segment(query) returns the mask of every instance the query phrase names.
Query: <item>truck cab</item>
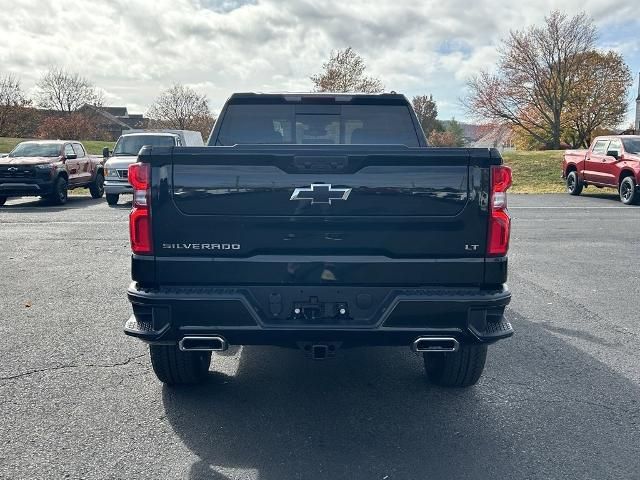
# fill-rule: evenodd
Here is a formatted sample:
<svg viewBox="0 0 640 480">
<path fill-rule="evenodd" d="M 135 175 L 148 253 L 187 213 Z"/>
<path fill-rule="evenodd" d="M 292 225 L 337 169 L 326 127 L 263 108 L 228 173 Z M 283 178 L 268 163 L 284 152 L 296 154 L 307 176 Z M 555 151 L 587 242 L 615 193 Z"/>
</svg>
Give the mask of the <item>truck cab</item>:
<svg viewBox="0 0 640 480">
<path fill-rule="evenodd" d="M 105 181 L 104 186 L 107 203 L 112 206 L 118 204 L 120 194 L 133 194 L 133 189 L 127 178 L 128 166 L 135 163 L 138 153 L 144 145 L 160 147 L 203 146 L 202 135 L 198 132 L 183 130 L 165 130 L 163 131 L 132 131 L 120 136 L 112 152 L 105 148 L 103 155 L 105 159 Z"/>
</svg>

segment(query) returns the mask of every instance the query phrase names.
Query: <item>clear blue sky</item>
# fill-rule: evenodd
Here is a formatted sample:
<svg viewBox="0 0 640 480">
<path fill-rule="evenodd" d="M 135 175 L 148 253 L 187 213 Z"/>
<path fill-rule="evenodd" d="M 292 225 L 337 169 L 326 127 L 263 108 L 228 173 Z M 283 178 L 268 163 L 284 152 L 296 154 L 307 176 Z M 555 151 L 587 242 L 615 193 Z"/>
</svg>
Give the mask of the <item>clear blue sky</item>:
<svg viewBox="0 0 640 480">
<path fill-rule="evenodd" d="M 583 10 L 594 18 L 600 33 L 598 48 L 619 50 L 633 70 L 635 84 L 628 100 L 631 107 L 637 93 L 637 75 L 640 68 L 640 19 L 635 2 L 590 0 L 508 2 L 493 0 L 401 0 L 378 2 L 370 0 L 256 0 L 117 0 L 88 2 L 79 0 L 0 0 L 0 9 L 5 19 L 0 37 L 0 74 L 11 72 L 20 77 L 26 90 L 31 93 L 40 74 L 54 64 L 82 73 L 104 90 L 108 104 L 129 106 L 131 112 L 144 113 L 159 92 L 175 82 L 189 84 L 209 97 L 213 109 L 217 110 L 232 91 L 304 91 L 312 88 L 308 77 L 319 70 L 332 49 L 352 46 L 366 59 L 370 73 L 381 78 L 388 88 L 410 95 L 433 93 L 438 102 L 441 118 L 466 119 L 458 100 L 465 92 L 465 79 L 481 70 L 496 65 L 498 41 L 512 29 L 520 29 L 543 20 L 544 15 L 556 8 L 572 14 Z M 631 109 L 630 115 L 620 123 L 630 123 Z"/>
</svg>

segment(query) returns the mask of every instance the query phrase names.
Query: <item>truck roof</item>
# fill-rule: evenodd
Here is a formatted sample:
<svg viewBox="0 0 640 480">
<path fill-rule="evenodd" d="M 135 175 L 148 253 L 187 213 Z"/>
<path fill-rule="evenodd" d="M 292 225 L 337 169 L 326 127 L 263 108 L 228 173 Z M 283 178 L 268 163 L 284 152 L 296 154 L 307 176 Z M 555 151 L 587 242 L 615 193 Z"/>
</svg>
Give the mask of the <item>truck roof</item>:
<svg viewBox="0 0 640 480">
<path fill-rule="evenodd" d="M 640 135 L 602 135 L 595 137 L 594 140 L 605 139 L 624 139 L 633 138 L 640 139 Z"/>
<path fill-rule="evenodd" d="M 60 139 L 52 140 L 45 140 L 47 139 L 40 140 L 34 139 L 36 140 L 28 140 L 20 142 L 21 143 L 48 143 L 57 144 L 70 143 L 68 142 L 75 143 L 83 143 L 77 140 L 58 140 Z"/>
<path fill-rule="evenodd" d="M 405 105 L 409 103 L 407 98 L 403 95 L 395 92 L 385 93 L 373 93 L 305 92 L 272 92 L 268 93 L 256 92 L 245 92 L 241 93 L 235 93 L 230 96 L 227 103 L 261 102 L 268 103 L 304 103 L 308 101 L 314 102 L 320 99 L 328 103 L 345 104 L 373 103 L 378 104 L 401 104 Z"/>
<path fill-rule="evenodd" d="M 124 133 L 120 136 L 179 136 L 179 134 L 172 132 L 147 131 L 147 132 Z"/>
</svg>

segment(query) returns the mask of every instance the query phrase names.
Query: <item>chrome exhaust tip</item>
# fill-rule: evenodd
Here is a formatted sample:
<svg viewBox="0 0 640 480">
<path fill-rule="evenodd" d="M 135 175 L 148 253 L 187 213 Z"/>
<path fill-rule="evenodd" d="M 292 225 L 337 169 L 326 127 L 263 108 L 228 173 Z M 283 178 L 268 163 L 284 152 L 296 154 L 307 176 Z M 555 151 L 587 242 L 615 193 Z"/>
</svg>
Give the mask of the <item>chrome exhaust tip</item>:
<svg viewBox="0 0 640 480">
<path fill-rule="evenodd" d="M 228 343 L 223 337 L 217 336 L 188 336 L 181 339 L 178 344 L 180 351 L 225 351 L 228 347 Z"/>
<path fill-rule="evenodd" d="M 454 337 L 418 337 L 413 343 L 411 347 L 413 351 L 418 352 L 456 352 L 459 348 L 459 343 Z"/>
</svg>

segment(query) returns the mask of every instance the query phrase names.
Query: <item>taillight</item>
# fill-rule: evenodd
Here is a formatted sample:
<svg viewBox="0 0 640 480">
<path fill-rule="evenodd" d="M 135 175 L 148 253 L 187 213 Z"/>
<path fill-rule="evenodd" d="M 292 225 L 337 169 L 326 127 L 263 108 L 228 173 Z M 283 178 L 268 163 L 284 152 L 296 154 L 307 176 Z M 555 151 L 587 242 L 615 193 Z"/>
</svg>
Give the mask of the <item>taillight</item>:
<svg viewBox="0 0 640 480">
<path fill-rule="evenodd" d="M 507 194 L 506 192 L 512 183 L 512 172 L 510 168 L 506 166 L 492 166 L 491 172 L 490 211 L 487 250 L 488 256 L 503 256 L 507 254 L 510 236 L 510 218 L 507 208 Z"/>
<path fill-rule="evenodd" d="M 133 205 L 129 220 L 131 248 L 134 254 L 152 254 L 153 252 L 151 229 L 150 204 L 151 197 L 150 174 L 150 164 L 146 163 L 136 163 L 128 166 L 128 180 L 133 188 Z"/>
</svg>

